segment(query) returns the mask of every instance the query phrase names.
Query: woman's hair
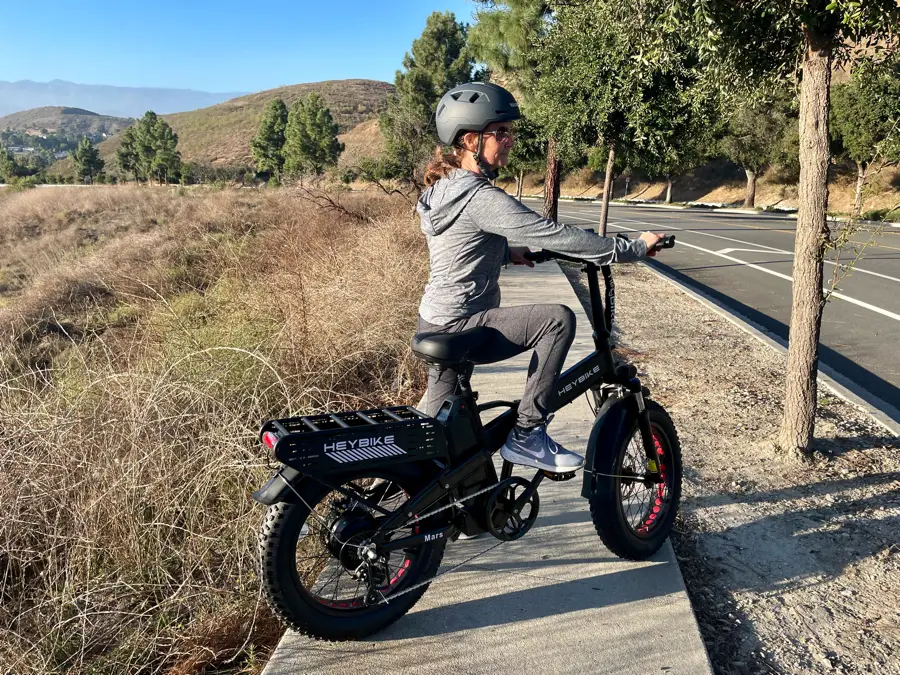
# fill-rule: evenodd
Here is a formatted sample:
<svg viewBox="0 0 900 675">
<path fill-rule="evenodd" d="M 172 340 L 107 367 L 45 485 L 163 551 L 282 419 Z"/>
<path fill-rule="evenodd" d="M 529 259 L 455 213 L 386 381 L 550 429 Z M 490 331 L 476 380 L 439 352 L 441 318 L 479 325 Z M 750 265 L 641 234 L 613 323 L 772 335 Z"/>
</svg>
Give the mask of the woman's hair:
<svg viewBox="0 0 900 675">
<path fill-rule="evenodd" d="M 441 179 L 447 176 L 455 169 L 461 168 L 461 161 L 459 156 L 455 147 L 450 153 L 445 153 L 442 146 L 437 146 L 433 157 L 429 162 L 425 171 L 424 181 L 427 186 L 431 186 Z"/>
</svg>

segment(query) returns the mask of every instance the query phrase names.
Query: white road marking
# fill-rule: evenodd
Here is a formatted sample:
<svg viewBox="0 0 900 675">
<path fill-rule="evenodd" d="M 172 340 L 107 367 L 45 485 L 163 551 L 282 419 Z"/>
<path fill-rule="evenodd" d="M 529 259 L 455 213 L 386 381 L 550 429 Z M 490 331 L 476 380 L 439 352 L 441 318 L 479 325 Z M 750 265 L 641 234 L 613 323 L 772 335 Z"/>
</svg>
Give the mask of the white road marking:
<svg viewBox="0 0 900 675">
<path fill-rule="evenodd" d="M 730 248 L 725 248 L 716 252 L 722 254 L 726 254 L 734 252 L 740 252 L 763 253 L 780 253 L 790 255 L 794 255 L 790 252 L 786 251 L 768 251 L 761 249 Z"/>
<path fill-rule="evenodd" d="M 629 231 L 638 231 L 616 224 L 620 222 L 627 222 L 645 225 L 652 229 L 659 228 L 679 231 L 716 238 L 766 249 L 759 252 L 769 252 L 793 255 L 793 252 L 761 244 L 757 244 L 720 235 L 683 228 L 679 228 L 662 224 L 648 223 L 650 222 L 622 218 L 618 218 L 614 221 L 610 221 L 609 226 L 616 226 Z M 853 267 L 853 273 L 858 272 L 900 283 L 900 278 L 887 275 L 858 267 Z M 594 223 L 594 220 L 570 214 L 561 214 L 569 218 Z M 823 260 L 826 264 L 837 267 L 837 263 L 827 260 Z M 736 248 L 732 249 L 723 249 L 723 252 L 747 250 Z"/>
<path fill-rule="evenodd" d="M 788 281 L 793 282 L 792 277 L 766 268 L 759 265 L 741 260 L 737 258 L 685 242 L 681 240 L 679 245 L 695 249 L 739 264 Z M 838 292 L 834 291 L 831 296 L 870 310 L 900 322 L 900 315 L 890 311 L 851 297 Z M 633 222 L 654 227 L 661 227 L 669 229 L 679 229 L 661 225 L 655 225 L 641 221 L 634 221 L 630 220 L 626 222 Z M 611 225 L 634 233 L 639 231 L 620 225 L 611 223 Z M 588 220 L 575 216 L 566 215 L 580 220 Z M 828 290 L 824 286 L 823 290 Z"/>
</svg>

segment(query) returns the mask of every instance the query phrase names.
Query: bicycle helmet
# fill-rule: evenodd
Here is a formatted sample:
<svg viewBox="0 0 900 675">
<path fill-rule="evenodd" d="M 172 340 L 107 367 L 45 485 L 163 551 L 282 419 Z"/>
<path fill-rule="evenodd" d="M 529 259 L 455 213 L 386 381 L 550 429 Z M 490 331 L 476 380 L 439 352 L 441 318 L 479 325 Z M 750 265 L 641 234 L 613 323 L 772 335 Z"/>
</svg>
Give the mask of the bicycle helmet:
<svg viewBox="0 0 900 675">
<path fill-rule="evenodd" d="M 439 140 L 446 145 L 454 145 L 461 133 L 469 131 L 482 132 L 492 123 L 517 120 L 521 117 L 518 105 L 513 95 L 504 88 L 492 83 L 470 82 L 453 88 L 443 95 L 438 104 L 436 112 L 436 124 Z M 495 178 L 495 173 L 481 158 L 483 135 L 479 132 L 479 144 L 475 157 L 481 171 L 490 178 Z"/>
</svg>

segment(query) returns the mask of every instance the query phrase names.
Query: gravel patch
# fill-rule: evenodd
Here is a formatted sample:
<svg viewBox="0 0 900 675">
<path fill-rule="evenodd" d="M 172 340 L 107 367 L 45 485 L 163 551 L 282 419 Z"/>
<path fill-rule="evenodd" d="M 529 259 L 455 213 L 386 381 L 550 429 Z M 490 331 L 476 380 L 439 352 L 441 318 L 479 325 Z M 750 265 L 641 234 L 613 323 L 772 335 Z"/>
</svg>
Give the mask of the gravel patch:
<svg viewBox="0 0 900 675">
<path fill-rule="evenodd" d="M 684 450 L 684 486 L 681 512 L 673 540 L 698 621 L 716 672 L 724 675 L 764 673 L 861 673 L 900 674 L 900 482 L 898 440 L 861 409 L 838 398 L 820 384 L 815 457 L 802 463 L 777 451 L 772 442 L 780 423 L 786 357 L 761 343 L 646 268 L 638 265 L 615 267 L 617 307 L 614 335 L 618 354 L 635 365 L 653 397 L 667 408 L 677 426 Z M 578 266 L 561 265 L 584 305 L 588 296 L 586 281 Z"/>
</svg>

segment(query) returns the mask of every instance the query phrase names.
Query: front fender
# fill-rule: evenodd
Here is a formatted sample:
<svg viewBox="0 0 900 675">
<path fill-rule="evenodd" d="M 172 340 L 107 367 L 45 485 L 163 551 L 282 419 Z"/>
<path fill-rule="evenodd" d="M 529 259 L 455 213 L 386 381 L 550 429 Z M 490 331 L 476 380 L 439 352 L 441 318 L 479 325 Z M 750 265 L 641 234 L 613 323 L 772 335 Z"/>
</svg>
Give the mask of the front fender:
<svg viewBox="0 0 900 675">
<path fill-rule="evenodd" d="M 621 398 L 616 394 L 612 394 L 603 404 L 599 411 L 587 444 L 583 481 L 582 496 L 589 499 L 595 491 L 595 482 L 594 471 L 601 464 L 600 460 L 604 453 L 611 453 L 615 452 L 622 440 L 630 434 L 636 421 L 637 407 L 635 398 L 631 395 Z"/>
<path fill-rule="evenodd" d="M 285 465 L 280 468 L 261 488 L 253 493 L 253 499 L 259 503 L 268 506 L 283 502 L 292 502 L 295 496 L 291 486 L 296 489 L 303 477 L 297 470 Z"/>
</svg>

